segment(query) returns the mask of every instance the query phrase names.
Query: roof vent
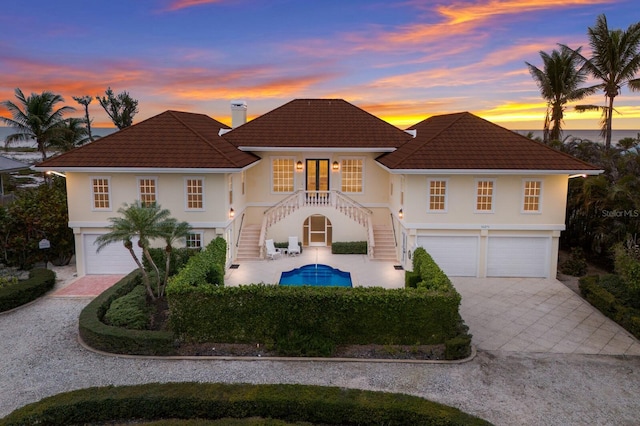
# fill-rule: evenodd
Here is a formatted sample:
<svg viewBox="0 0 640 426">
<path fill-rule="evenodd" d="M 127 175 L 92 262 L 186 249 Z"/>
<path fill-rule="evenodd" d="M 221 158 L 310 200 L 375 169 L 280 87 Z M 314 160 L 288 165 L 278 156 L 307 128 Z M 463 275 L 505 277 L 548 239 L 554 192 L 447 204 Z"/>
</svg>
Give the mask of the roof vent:
<svg viewBox="0 0 640 426">
<path fill-rule="evenodd" d="M 231 101 L 232 125 L 232 128 L 235 128 L 246 123 L 247 119 L 247 105 L 246 101 L 240 100 Z"/>
</svg>

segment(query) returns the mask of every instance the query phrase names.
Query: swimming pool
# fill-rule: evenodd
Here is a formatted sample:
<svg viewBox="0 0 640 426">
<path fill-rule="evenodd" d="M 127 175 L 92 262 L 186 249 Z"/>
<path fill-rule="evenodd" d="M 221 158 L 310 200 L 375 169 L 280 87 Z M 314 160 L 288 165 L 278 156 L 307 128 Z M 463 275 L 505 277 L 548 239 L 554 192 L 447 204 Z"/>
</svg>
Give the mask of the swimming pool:
<svg viewBox="0 0 640 426">
<path fill-rule="evenodd" d="M 279 284 L 287 286 L 301 286 L 305 285 L 314 286 L 327 286 L 352 287 L 352 282 L 350 273 L 322 264 L 308 264 L 290 271 L 282 272 Z"/>
</svg>

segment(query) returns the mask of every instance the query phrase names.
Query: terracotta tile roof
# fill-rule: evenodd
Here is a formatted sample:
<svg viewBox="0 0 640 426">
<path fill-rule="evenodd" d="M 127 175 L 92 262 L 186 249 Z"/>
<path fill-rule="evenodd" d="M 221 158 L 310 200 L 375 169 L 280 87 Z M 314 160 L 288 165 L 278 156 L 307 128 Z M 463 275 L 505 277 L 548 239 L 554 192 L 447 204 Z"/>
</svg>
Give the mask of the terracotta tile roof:
<svg viewBox="0 0 640 426">
<path fill-rule="evenodd" d="M 258 157 L 250 153 L 242 152 L 217 134 L 221 128 L 228 129 L 228 126 L 202 114 L 173 111 L 167 111 L 132 126 L 99 139 L 86 145 L 47 160 L 37 165 L 38 168 L 94 168 L 219 168 L 223 169 L 244 167 L 256 161 Z"/>
<path fill-rule="evenodd" d="M 376 160 L 388 168 L 402 170 L 441 169 L 550 170 L 585 171 L 598 169 L 598 168 L 538 142 L 499 126 L 467 112 L 430 117 L 408 129 L 417 131 L 417 136 L 393 152 L 381 156 Z"/>
<path fill-rule="evenodd" d="M 294 148 L 299 147 L 387 149 L 398 147 L 412 137 L 407 133 L 359 108 L 341 99 L 296 99 L 245 124 L 224 135 L 226 139 L 238 147 L 267 147 Z"/>
</svg>

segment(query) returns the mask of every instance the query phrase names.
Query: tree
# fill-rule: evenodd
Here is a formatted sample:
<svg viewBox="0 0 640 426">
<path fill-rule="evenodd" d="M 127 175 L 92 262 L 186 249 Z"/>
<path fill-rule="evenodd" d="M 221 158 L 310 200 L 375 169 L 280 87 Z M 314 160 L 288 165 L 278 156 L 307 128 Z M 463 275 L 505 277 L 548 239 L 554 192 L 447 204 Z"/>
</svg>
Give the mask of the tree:
<svg viewBox="0 0 640 426">
<path fill-rule="evenodd" d="M 583 62 L 587 72 L 601 82 L 597 87 L 603 90 L 607 102 L 606 106 L 588 105 L 580 105 L 575 108 L 579 111 L 601 110 L 603 115 L 602 123 L 602 134 L 605 139 L 605 147 L 610 149 L 611 143 L 612 121 L 614 100 L 621 92 L 622 87 L 627 86 L 633 91 L 640 90 L 640 78 L 635 78 L 636 73 L 640 70 L 640 22 L 630 25 L 626 31 L 618 29 L 614 30 L 609 30 L 605 14 L 597 17 L 595 27 L 589 27 L 588 32 L 592 56 L 589 60 L 577 52 Z"/>
<path fill-rule="evenodd" d="M 160 272 L 149 251 L 151 240 L 158 238 L 163 238 L 169 247 L 176 240 L 180 229 L 189 228 L 187 223 L 178 223 L 175 219 L 171 218 L 169 210 L 163 209 L 157 204 L 146 205 L 137 200 L 130 205 L 126 203 L 117 212 L 122 216 L 109 218 L 111 225 L 107 226 L 110 232 L 99 236 L 96 240 L 98 252 L 108 245 L 120 241 L 130 253 L 142 274 L 147 293 L 152 300 L 163 297 L 166 281 L 160 276 Z M 137 245 L 142 249 L 143 255 L 150 265 L 156 279 L 156 291 L 152 288 L 150 274 L 144 267 L 133 249 L 133 239 L 138 239 Z M 175 232 L 176 236 L 169 236 Z M 171 249 L 165 250 L 170 253 Z"/>
<path fill-rule="evenodd" d="M 132 125 L 134 115 L 139 112 L 137 107 L 138 105 L 138 100 L 131 98 L 129 94 L 125 91 L 115 96 L 110 86 L 105 92 L 106 96 L 102 97 L 98 95 L 97 98 L 103 108 L 109 116 L 116 127 L 120 130 L 124 128 Z"/>
<path fill-rule="evenodd" d="M 14 142 L 35 140 L 43 161 L 47 159 L 47 149 L 54 138 L 60 135 L 63 116 L 66 112 L 75 111 L 74 107 L 66 106 L 56 109 L 56 105 L 65 101 L 61 96 L 45 90 L 40 94 L 33 93 L 27 98 L 20 89 L 16 87 L 15 95 L 19 102 L 19 105 L 9 100 L 0 103 L 9 110 L 13 118 L 0 117 L 0 122 L 15 129 L 16 133 L 7 136 L 5 144 L 9 145 Z"/>
<path fill-rule="evenodd" d="M 584 66 L 580 66 L 579 47 L 575 52 L 562 46 L 559 50 L 553 50 L 550 55 L 543 51 L 539 52 L 544 65 L 542 70 L 527 62 L 530 73 L 540 90 L 541 95 L 547 102 L 547 110 L 545 120 L 543 142 L 547 143 L 560 140 L 565 106 L 569 102 L 580 100 L 598 90 L 596 86 L 584 88 L 579 87 L 586 79 L 587 75 Z M 552 128 L 549 130 L 550 124 Z"/>
<path fill-rule="evenodd" d="M 163 222 L 160 230 L 161 236 L 165 243 L 165 268 L 164 275 L 160 289 L 160 297 L 164 296 L 164 291 L 168 282 L 170 268 L 171 256 L 173 249 L 173 245 L 178 241 L 185 239 L 192 229 L 190 225 L 186 222 L 179 222 L 172 218 L 171 218 Z"/>
<path fill-rule="evenodd" d="M 91 130 L 91 125 L 92 121 L 89 115 L 89 105 L 92 101 L 94 97 L 87 95 L 80 97 L 73 97 L 74 100 L 84 107 L 85 113 L 85 119 L 88 137 L 89 141 L 94 141 L 94 139 Z"/>
<path fill-rule="evenodd" d="M 63 151 L 68 151 L 89 141 L 88 130 L 83 119 L 77 118 L 69 118 L 62 121 L 60 125 L 60 131 L 51 141 L 49 145 Z"/>
</svg>

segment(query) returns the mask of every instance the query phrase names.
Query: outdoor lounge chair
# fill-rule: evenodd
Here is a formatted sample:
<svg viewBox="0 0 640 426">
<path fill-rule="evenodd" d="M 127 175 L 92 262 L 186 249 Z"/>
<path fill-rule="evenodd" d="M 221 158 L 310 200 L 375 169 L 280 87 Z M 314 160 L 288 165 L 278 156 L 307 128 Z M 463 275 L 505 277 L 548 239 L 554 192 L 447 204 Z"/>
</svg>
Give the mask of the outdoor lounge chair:
<svg viewBox="0 0 640 426">
<path fill-rule="evenodd" d="M 266 247 L 267 252 L 266 253 L 267 258 L 270 259 L 274 260 L 274 259 L 282 254 L 280 250 L 275 247 L 273 239 L 269 239 L 265 241 Z"/>
<path fill-rule="evenodd" d="M 297 255 L 301 253 L 300 247 L 298 243 L 298 237 L 296 236 L 290 236 L 288 239 L 289 242 L 287 250 L 288 254 L 294 256 L 292 255 Z"/>
</svg>

